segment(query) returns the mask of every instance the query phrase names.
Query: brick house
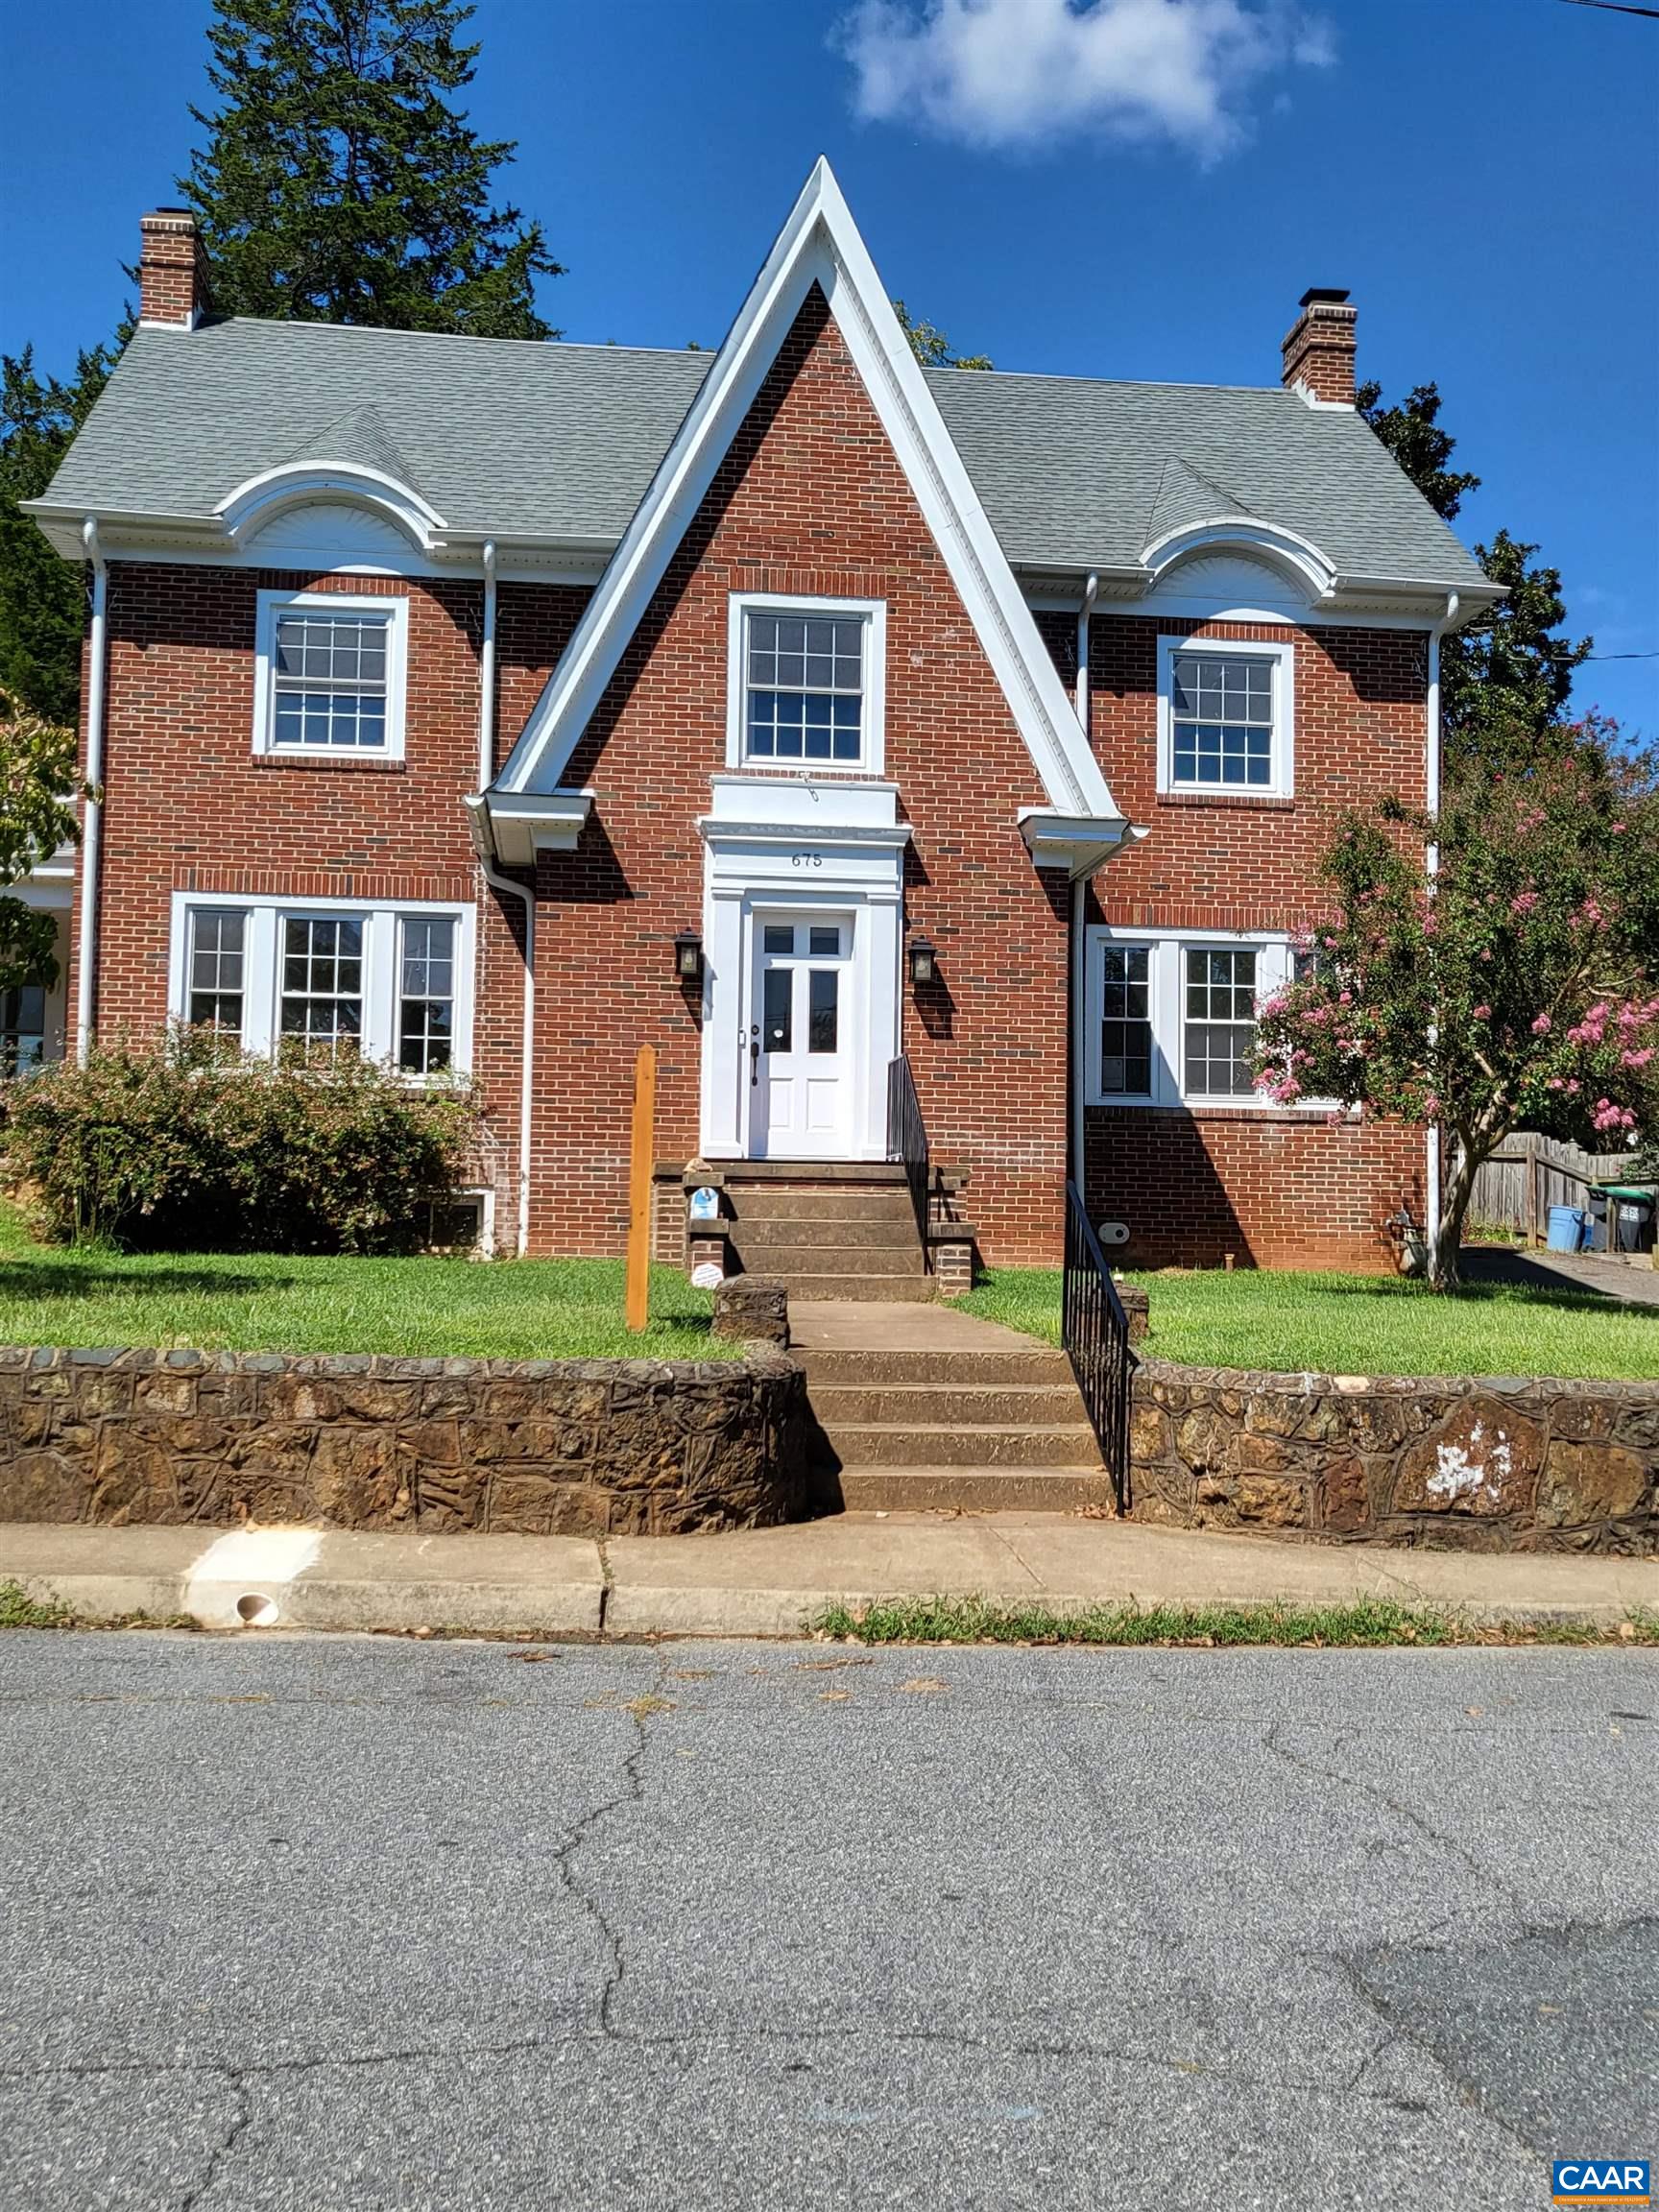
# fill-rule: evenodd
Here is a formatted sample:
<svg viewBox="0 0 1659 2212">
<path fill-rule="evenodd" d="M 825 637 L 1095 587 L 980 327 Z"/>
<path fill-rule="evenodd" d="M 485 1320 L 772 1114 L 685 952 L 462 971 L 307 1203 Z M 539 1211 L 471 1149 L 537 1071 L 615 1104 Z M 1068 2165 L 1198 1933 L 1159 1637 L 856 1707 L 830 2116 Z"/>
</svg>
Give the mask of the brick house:
<svg viewBox="0 0 1659 2212">
<path fill-rule="evenodd" d="M 209 1021 L 260 1051 L 284 1033 L 350 1038 L 411 1074 L 469 1070 L 483 1090 L 492 1139 L 478 1183 L 498 1250 L 614 1253 L 627 1221 L 628 1095 L 637 1046 L 659 1050 L 660 1250 L 679 1248 L 684 1167 L 736 1192 L 770 1174 L 827 1186 L 890 1174 L 893 1064 L 906 1062 L 930 1148 L 988 1262 L 1053 1262 L 1070 1174 L 1126 1262 L 1387 1265 L 1386 1217 L 1431 1202 L 1423 1135 L 1260 1102 L 1245 1067 L 1256 998 L 1291 971 L 1293 934 L 1317 907 L 1312 871 L 1339 808 L 1390 789 L 1420 803 L 1435 789 L 1437 641 L 1496 593 L 1354 412 L 1355 312 L 1342 293 L 1310 291 L 1284 346 L 1283 382 L 1253 390 L 922 369 L 912 357 L 833 176 L 817 165 L 715 355 L 213 319 L 190 217 L 165 210 L 143 219 L 140 327 L 36 516 L 59 549 L 93 571 L 85 693 L 87 770 L 101 788 L 78 867 L 67 1039 Z"/>
</svg>

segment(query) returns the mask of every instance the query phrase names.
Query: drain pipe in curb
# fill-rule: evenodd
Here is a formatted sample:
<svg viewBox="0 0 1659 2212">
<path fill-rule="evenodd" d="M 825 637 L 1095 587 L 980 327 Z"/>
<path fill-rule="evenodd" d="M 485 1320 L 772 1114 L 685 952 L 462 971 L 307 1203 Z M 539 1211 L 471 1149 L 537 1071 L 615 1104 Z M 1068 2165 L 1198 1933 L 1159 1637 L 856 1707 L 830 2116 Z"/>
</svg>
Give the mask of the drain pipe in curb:
<svg viewBox="0 0 1659 2212">
<path fill-rule="evenodd" d="M 84 801 L 82 842 L 80 927 L 78 932 L 75 1049 L 77 1065 L 85 1066 L 91 1048 L 98 916 L 105 728 L 108 608 L 108 566 L 99 542 L 97 517 L 89 514 L 83 522 L 82 539 L 94 576 L 88 652 L 85 780 L 91 793 Z"/>
<path fill-rule="evenodd" d="M 477 859 L 486 883 L 499 895 L 517 898 L 523 904 L 524 927 L 521 1068 L 517 1148 L 516 1256 L 527 1257 L 530 1215 L 530 1147 L 534 1088 L 536 889 L 498 873 L 481 849 Z M 483 547 L 484 596 L 480 660 L 478 752 L 480 805 L 493 780 L 497 594 L 495 542 L 488 539 Z"/>
</svg>

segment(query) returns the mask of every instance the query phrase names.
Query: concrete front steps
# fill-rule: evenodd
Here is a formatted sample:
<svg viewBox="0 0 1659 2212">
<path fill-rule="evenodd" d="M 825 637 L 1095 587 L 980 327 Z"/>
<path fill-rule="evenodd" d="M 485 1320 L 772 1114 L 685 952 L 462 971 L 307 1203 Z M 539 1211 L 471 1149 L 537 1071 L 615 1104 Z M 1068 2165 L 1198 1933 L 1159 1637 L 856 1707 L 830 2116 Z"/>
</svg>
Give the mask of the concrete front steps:
<svg viewBox="0 0 1659 2212">
<path fill-rule="evenodd" d="M 794 1309 L 814 1424 L 814 1489 L 824 1510 L 896 1511 L 936 1510 L 1070 1512 L 1112 1505 L 1114 1495 L 1065 1354 L 964 1315 L 951 1315 L 956 1341 L 903 1342 L 902 1315 L 873 1324 L 871 1349 L 816 1342 L 809 1308 Z"/>
<path fill-rule="evenodd" d="M 793 1302 L 853 1300 L 915 1303 L 932 1300 L 935 1286 L 926 1269 L 903 1167 L 883 1163 L 806 1164 L 771 1162 L 743 1164 L 723 1170 L 732 1262 L 745 1273 L 782 1280 Z"/>
</svg>

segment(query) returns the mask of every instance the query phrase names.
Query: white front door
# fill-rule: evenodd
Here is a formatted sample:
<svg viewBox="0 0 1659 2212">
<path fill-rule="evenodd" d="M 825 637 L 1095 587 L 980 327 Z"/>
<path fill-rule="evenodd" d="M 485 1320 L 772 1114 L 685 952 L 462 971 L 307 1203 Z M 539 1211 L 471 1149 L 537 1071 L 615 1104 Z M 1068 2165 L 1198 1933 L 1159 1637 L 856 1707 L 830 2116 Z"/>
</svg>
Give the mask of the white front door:
<svg viewBox="0 0 1659 2212">
<path fill-rule="evenodd" d="M 854 1023 L 852 999 L 854 918 L 851 914 L 761 912 L 754 915 L 749 1054 L 749 1154 L 756 1158 L 834 1159 L 848 1156 L 852 1148 Z"/>
</svg>

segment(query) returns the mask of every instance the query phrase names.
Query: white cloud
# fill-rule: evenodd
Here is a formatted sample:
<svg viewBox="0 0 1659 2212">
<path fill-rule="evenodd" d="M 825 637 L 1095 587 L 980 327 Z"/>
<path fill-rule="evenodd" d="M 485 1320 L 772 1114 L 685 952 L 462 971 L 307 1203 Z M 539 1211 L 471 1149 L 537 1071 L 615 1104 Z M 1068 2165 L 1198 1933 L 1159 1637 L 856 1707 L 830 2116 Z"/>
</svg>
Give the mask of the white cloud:
<svg viewBox="0 0 1659 2212">
<path fill-rule="evenodd" d="M 855 108 L 866 119 L 920 123 L 938 134 L 995 149 L 1035 148 L 1068 135 L 1094 134 L 1130 140 L 1170 139 L 1209 162 L 1244 136 L 1249 97 L 1259 84 L 1299 66 L 1327 66 L 1334 57 L 1329 28 L 1289 0 L 861 0 L 842 26 L 841 42 L 856 72 Z"/>
</svg>

